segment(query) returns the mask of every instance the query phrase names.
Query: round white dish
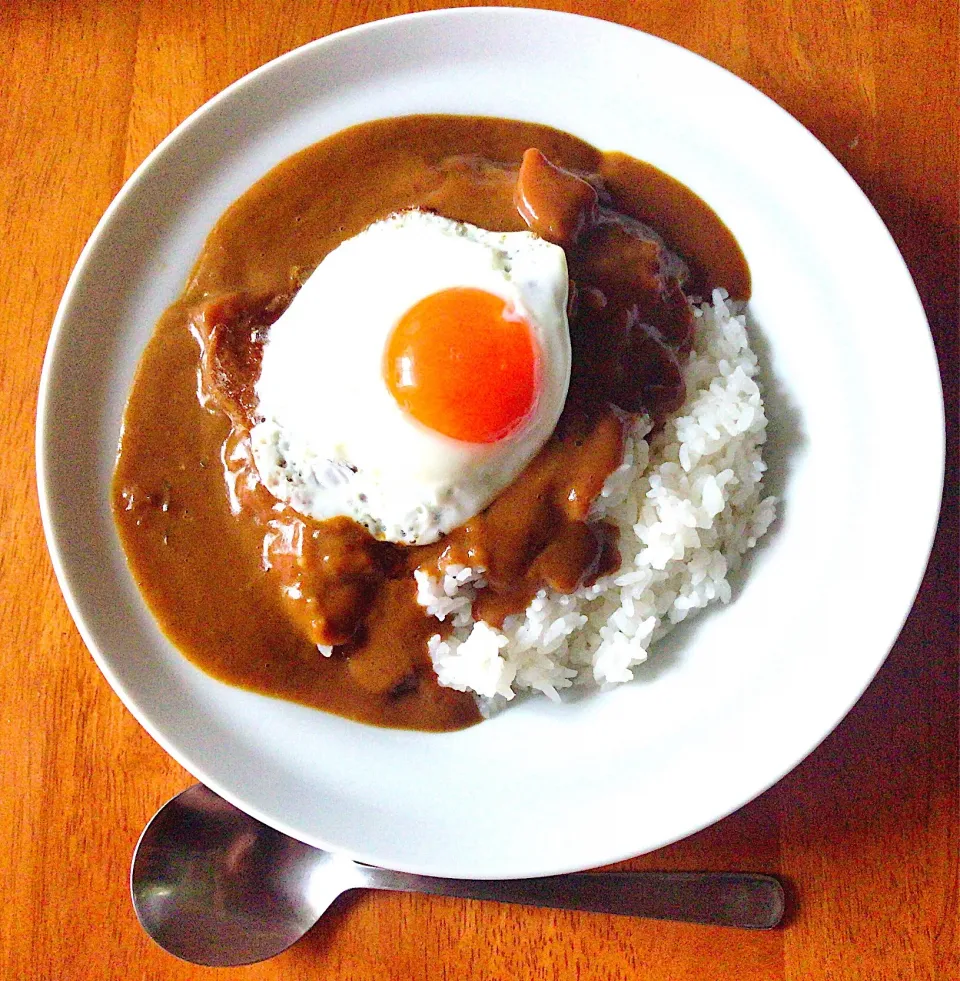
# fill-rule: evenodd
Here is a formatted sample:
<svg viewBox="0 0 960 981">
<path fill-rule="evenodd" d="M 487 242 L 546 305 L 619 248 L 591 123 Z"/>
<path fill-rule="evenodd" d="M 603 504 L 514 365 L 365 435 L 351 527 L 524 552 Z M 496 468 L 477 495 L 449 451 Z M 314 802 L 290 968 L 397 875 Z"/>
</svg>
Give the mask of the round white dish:
<svg viewBox="0 0 960 981">
<path fill-rule="evenodd" d="M 378 865 L 445 876 L 502 877 L 550 874 L 599 865 L 656 848 L 712 823 L 762 792 L 811 751 L 845 715 L 878 670 L 914 600 L 935 530 L 942 479 L 943 418 L 935 355 L 918 297 L 897 249 L 876 213 L 843 169 L 802 126 L 749 85 L 703 59 L 657 38 L 605 22 L 543 11 L 486 8 L 441 11 L 370 23 L 300 48 L 240 80 L 191 116 L 139 168 L 104 215 L 72 274 L 53 328 L 41 383 L 38 422 L 38 479 L 44 526 L 57 575 L 79 630 L 110 684 L 153 737 L 200 780 L 257 818 L 302 840 Z M 179 294 L 204 238 L 224 209 L 272 166 L 299 149 L 353 123 L 384 116 L 428 112 L 502 115 L 545 123 L 653 163 L 690 186 L 722 217 L 740 241 L 753 272 L 752 317 L 768 385 L 770 488 L 783 497 L 779 519 L 754 554 L 733 603 L 675 631 L 626 687 L 560 705 L 530 699 L 467 731 L 442 735 L 382 730 L 225 686 L 192 667 L 159 632 L 127 569 L 110 513 L 109 492 L 121 417 L 138 358 L 160 314 Z"/>
</svg>

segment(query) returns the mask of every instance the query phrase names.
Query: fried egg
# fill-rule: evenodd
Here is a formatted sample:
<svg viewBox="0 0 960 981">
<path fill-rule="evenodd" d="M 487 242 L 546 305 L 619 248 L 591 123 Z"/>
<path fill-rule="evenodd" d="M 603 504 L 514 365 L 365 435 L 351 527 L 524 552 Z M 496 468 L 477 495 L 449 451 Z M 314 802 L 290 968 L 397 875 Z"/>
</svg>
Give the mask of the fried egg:
<svg viewBox="0 0 960 981">
<path fill-rule="evenodd" d="M 413 208 L 374 223 L 327 255 L 270 331 L 263 350 L 251 444 L 260 478 L 273 495 L 304 515 L 321 520 L 343 515 L 362 523 L 376 538 L 408 544 L 428 544 L 479 512 L 516 477 L 550 436 L 562 412 L 570 377 L 571 354 L 567 316 L 568 276 L 564 251 L 529 232 L 498 233 Z"/>
</svg>

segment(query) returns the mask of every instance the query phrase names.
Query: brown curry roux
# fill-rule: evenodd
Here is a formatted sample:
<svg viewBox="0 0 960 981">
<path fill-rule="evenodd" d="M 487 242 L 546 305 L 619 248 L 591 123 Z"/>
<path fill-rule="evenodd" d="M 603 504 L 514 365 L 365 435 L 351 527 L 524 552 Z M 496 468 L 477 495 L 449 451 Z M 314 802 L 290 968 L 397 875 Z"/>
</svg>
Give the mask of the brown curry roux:
<svg viewBox="0 0 960 981">
<path fill-rule="evenodd" d="M 542 126 L 495 119 L 424 116 L 377 121 L 343 131 L 283 162 L 239 199 L 211 231 L 182 298 L 162 317 L 142 358 L 127 408 L 114 482 L 113 509 L 132 572 L 165 633 L 199 667 L 228 682 L 379 725 L 430 730 L 455 730 L 480 719 L 472 696 L 438 687 L 426 649 L 428 636 L 448 629 L 416 606 L 413 569 L 439 572 L 448 563 L 483 565 L 488 583 L 474 606 L 474 615 L 495 624 L 523 610 L 540 587 L 569 592 L 619 564 L 614 528 L 589 520 L 589 506 L 621 458 L 625 414 L 643 411 L 660 418 L 683 403 L 682 362 L 691 345 L 692 320 L 685 297 L 724 285 L 736 299 L 749 296 L 749 274 L 737 243 L 712 211 L 692 192 L 654 168 L 617 153 L 603 154 L 573 137 Z M 247 446 L 262 342 L 303 281 L 329 251 L 379 218 L 414 205 L 500 232 L 530 229 L 565 248 L 571 277 L 570 326 L 575 360 L 567 404 L 557 430 L 517 481 L 481 513 L 432 546 L 407 547 L 377 541 L 350 519 L 314 522 L 276 501 L 260 483 Z M 323 657 L 316 645 L 335 645 L 332 657 Z"/>
</svg>

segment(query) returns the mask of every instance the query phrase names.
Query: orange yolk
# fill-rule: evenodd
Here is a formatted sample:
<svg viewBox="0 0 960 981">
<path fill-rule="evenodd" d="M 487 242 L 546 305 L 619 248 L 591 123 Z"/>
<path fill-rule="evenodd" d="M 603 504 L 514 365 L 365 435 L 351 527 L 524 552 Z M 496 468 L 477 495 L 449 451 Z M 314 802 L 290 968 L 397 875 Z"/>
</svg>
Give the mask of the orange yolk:
<svg viewBox="0 0 960 981">
<path fill-rule="evenodd" d="M 477 288 L 455 287 L 427 296 L 407 311 L 395 327 L 387 343 L 384 361 L 384 379 L 399 405 L 422 424 L 449 437 L 466 442 L 493 443 L 511 434 L 526 420 L 536 401 L 538 377 L 538 354 L 530 326 L 524 319 L 508 319 L 508 304 L 500 297 Z"/>
</svg>

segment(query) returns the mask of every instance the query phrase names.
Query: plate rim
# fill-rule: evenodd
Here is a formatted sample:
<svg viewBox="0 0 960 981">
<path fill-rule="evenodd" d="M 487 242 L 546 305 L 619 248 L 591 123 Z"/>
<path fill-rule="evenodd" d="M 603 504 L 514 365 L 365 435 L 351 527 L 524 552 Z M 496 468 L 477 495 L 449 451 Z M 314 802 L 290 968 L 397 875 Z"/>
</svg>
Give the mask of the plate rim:
<svg viewBox="0 0 960 981">
<path fill-rule="evenodd" d="M 50 500 L 45 452 L 50 406 L 50 386 L 56 347 L 69 318 L 71 299 L 101 236 L 105 235 L 124 199 L 173 143 L 235 91 L 286 62 L 301 57 L 304 53 L 368 31 L 386 30 L 385 26 L 399 21 L 469 19 L 476 17 L 501 18 L 515 16 L 568 21 L 572 18 L 604 25 L 605 29 L 640 34 L 687 56 L 697 58 L 761 97 L 819 147 L 847 179 L 849 187 L 863 199 L 884 230 L 898 256 L 922 321 L 927 326 L 926 339 L 934 366 L 938 364 L 925 313 L 906 263 L 882 219 L 862 190 L 820 140 L 778 104 L 735 74 L 698 54 L 655 35 L 603 19 L 534 8 L 494 7 L 466 7 L 415 12 L 363 23 L 320 38 L 285 53 L 242 76 L 191 113 L 150 152 L 126 180 L 101 217 L 80 254 L 66 283 L 47 344 L 39 383 L 36 423 L 37 489 L 45 538 L 57 580 L 76 627 L 101 672 L 129 711 L 163 749 L 193 774 L 204 768 L 193 765 L 142 712 L 133 694 L 126 689 L 94 640 L 66 574 Z M 939 519 L 939 507 L 931 524 L 924 563 L 902 617 L 897 635 L 838 719 L 801 757 L 791 762 L 754 793 L 717 816 L 642 850 L 649 851 L 687 836 L 718 821 L 762 794 L 816 749 L 844 719 L 869 686 L 884 663 L 912 609 L 929 562 Z M 942 386 L 939 393 L 939 499 L 943 498 L 945 441 Z M 296 837 L 304 837 L 278 820 L 245 806 L 255 817 Z M 236 804 L 236 798 L 215 779 L 203 781 Z M 551 872 L 571 871 L 585 867 L 580 861 L 565 867 L 560 863 Z M 631 851 L 602 860 L 611 863 L 640 853 Z M 521 871 L 521 876 L 546 874 L 540 869 Z M 935 371 L 937 385 L 941 385 L 939 373 Z"/>
</svg>

